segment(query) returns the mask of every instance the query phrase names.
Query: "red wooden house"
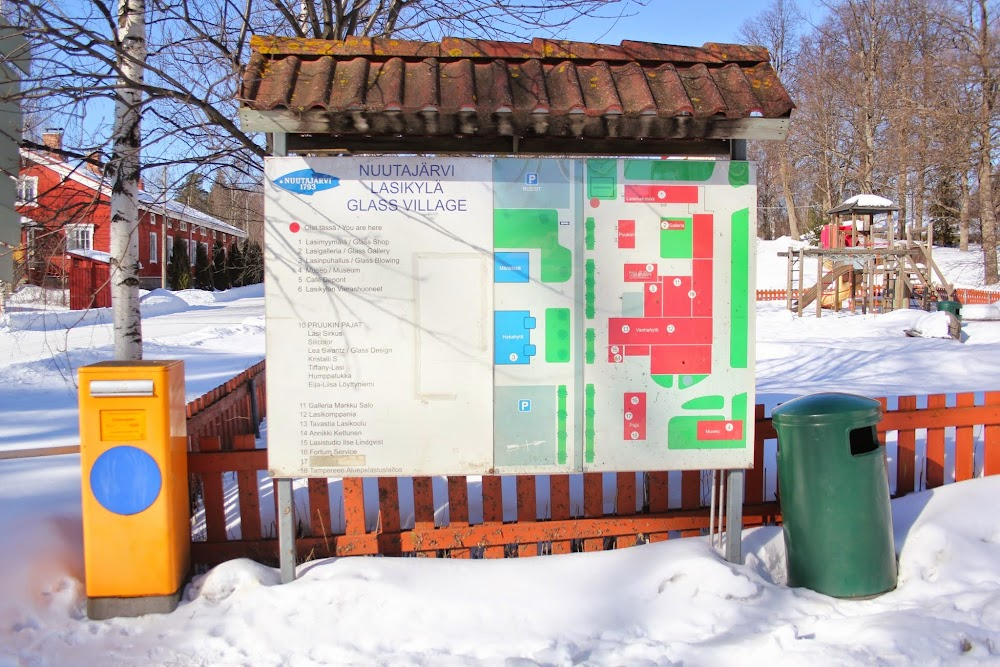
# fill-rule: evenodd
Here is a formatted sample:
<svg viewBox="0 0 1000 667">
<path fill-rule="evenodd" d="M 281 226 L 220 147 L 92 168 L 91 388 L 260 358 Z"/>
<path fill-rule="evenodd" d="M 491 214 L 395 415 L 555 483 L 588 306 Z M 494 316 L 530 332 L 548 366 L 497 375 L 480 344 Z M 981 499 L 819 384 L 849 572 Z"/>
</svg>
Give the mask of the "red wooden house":
<svg viewBox="0 0 1000 667">
<path fill-rule="evenodd" d="M 61 145 L 61 132 L 48 132 L 43 135 L 44 144 L 54 151 L 22 150 L 17 195 L 17 209 L 22 217 L 22 260 L 27 281 L 36 284 L 48 283 L 62 286 L 66 284 L 74 258 L 86 258 L 92 262 L 107 263 L 110 256 L 110 185 L 97 166 L 81 161 L 69 161 L 57 152 Z M 247 238 L 247 232 L 178 202 L 157 197 L 140 190 L 138 235 L 141 287 L 147 289 L 158 288 L 177 235 L 187 240 L 193 266 L 198 244 L 204 244 L 211 258 L 216 239 L 228 250 L 234 240 Z"/>
</svg>

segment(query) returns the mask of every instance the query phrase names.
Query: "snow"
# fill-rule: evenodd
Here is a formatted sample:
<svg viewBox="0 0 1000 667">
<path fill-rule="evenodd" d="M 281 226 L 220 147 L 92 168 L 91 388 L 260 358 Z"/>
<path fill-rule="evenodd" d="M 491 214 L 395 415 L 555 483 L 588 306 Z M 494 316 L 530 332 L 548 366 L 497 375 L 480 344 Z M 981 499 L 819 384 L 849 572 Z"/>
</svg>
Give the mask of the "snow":
<svg viewBox="0 0 1000 667">
<path fill-rule="evenodd" d="M 296 583 L 280 585 L 276 570 L 247 560 L 232 560 L 192 579 L 175 613 L 96 622 L 86 619 L 78 455 L 0 461 L 0 665 L 514 665 L 914 664 L 995 663 L 1000 640 L 1000 514 L 988 511 L 1000 496 L 1000 477 L 973 480 L 893 500 L 894 538 L 900 566 L 897 589 L 868 601 L 841 600 L 786 586 L 781 528 L 765 527 L 743 532 L 744 564 L 730 565 L 701 537 L 607 552 L 490 561 L 372 558 L 324 559 L 300 565 Z M 758 401 L 771 407 L 791 396 L 830 390 L 878 397 L 1000 389 L 1000 322 L 965 321 L 961 341 L 943 337 L 907 337 L 906 329 L 937 333 L 944 314 L 906 310 L 879 316 L 824 312 L 823 318 L 792 316 L 779 301 L 757 304 Z M 60 296 L 35 289 L 13 294 L 0 329 L 0 451 L 77 443 L 76 368 L 111 356 L 110 318 L 98 310 L 83 314 L 65 310 Z M 264 355 L 263 295 L 260 286 L 217 293 L 152 291 L 142 301 L 146 357 L 185 359 L 189 400 L 258 362 Z M 784 240 L 757 243 L 758 287 L 784 287 L 785 262 L 775 254 L 790 245 Z M 935 253 L 947 275 L 975 286 L 975 253 Z"/>
<path fill-rule="evenodd" d="M 859 207 L 869 208 L 882 207 L 890 207 L 894 206 L 893 202 L 886 198 L 872 194 L 859 194 L 845 200 L 841 205 L 855 205 Z"/>
</svg>

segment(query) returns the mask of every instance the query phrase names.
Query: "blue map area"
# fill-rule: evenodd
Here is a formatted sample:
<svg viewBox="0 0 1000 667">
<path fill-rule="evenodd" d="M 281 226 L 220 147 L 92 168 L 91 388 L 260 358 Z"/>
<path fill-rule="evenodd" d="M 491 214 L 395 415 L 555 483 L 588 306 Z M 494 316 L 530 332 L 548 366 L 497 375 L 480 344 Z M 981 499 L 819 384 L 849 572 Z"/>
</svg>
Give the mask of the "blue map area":
<svg viewBox="0 0 1000 667">
<path fill-rule="evenodd" d="M 529 283 L 529 252 L 494 252 L 494 283 Z"/>
<path fill-rule="evenodd" d="M 527 365 L 536 353 L 536 347 L 530 343 L 530 331 L 536 328 L 536 321 L 526 309 L 516 311 L 496 311 L 494 321 L 495 327 L 495 355 L 494 364 L 499 365 Z"/>
</svg>

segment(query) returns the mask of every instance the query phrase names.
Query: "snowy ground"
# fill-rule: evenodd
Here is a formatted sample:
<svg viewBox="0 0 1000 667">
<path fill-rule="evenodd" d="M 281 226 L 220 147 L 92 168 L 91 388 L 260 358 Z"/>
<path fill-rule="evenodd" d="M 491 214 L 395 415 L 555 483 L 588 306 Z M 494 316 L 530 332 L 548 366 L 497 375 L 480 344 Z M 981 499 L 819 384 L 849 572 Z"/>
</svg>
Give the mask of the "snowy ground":
<svg viewBox="0 0 1000 667">
<path fill-rule="evenodd" d="M 95 623 L 85 619 L 77 456 L 0 461 L 0 644 L 0 665 L 484 665 L 845 664 L 1000 663 L 1000 515 L 987 511 L 1000 498 L 1000 478 L 981 479 L 899 499 L 892 504 L 900 575 L 897 590 L 870 601 L 843 601 L 786 586 L 781 529 L 761 528 L 744 533 L 745 564 L 728 565 L 701 539 L 674 541 L 613 552 L 521 560 L 461 562 L 418 559 L 339 559 L 303 564 L 296 583 L 279 587 L 274 569 L 235 560 L 194 579 L 176 613 Z M 916 311 L 877 316 L 791 317 L 778 302 L 757 305 L 758 400 L 772 405 L 793 395 L 833 389 L 875 396 L 1000 389 L 1000 322 L 966 322 L 962 340 L 905 337 L 904 328 L 936 329 L 935 318 Z M 36 310 L 37 295 L 19 295 L 0 331 L 0 450 L 77 443 L 75 368 L 111 356 L 110 328 L 98 315 Z M 263 298 L 259 286 L 214 295 L 200 292 L 155 293 L 146 299 L 144 329 L 147 358 L 184 358 L 190 399 L 263 358 Z M 759 244 L 759 287 L 783 287 L 785 265 L 774 255 L 788 241 Z M 936 258 L 959 285 L 975 287 L 977 253 L 939 252 Z"/>
</svg>

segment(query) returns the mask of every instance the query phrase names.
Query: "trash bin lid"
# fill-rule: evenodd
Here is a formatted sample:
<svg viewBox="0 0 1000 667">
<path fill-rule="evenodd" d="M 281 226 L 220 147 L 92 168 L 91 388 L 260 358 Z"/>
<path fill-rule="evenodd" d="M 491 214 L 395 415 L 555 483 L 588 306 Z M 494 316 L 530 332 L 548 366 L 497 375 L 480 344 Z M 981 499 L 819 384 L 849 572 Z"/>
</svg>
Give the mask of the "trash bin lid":
<svg viewBox="0 0 1000 667">
<path fill-rule="evenodd" d="M 879 402 L 869 398 L 850 394 L 830 392 L 804 396 L 789 401 L 774 409 L 772 413 L 772 422 L 777 426 L 783 425 L 824 424 L 840 421 L 864 424 L 877 424 L 881 418 L 881 406 Z"/>
</svg>

